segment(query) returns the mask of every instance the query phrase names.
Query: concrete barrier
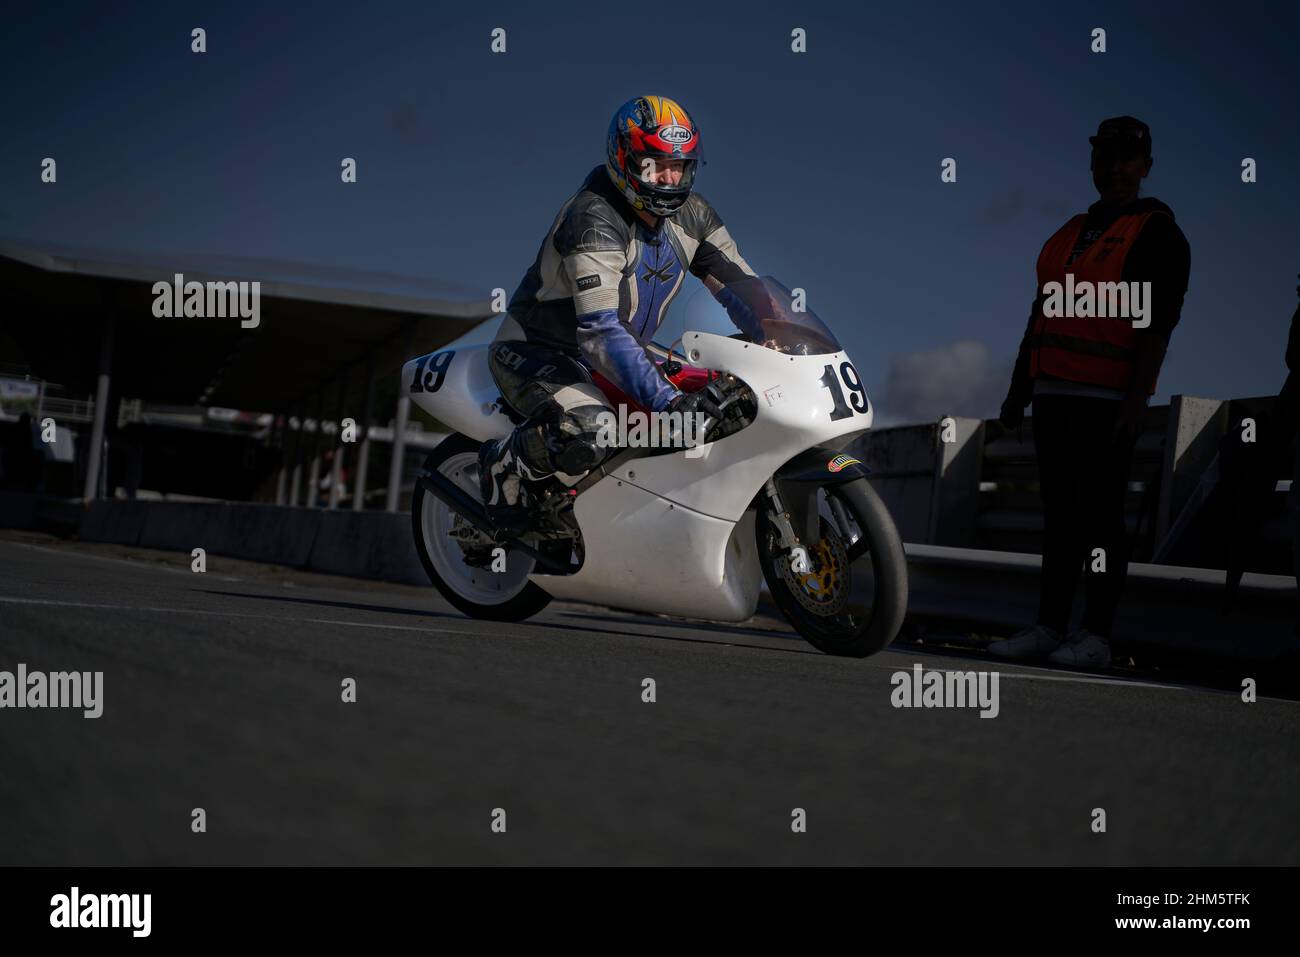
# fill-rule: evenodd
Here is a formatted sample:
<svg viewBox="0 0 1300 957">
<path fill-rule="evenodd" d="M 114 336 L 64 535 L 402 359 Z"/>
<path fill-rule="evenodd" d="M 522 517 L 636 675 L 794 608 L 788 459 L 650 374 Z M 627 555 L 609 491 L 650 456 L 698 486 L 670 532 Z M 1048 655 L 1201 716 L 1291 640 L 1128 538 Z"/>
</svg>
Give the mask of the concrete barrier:
<svg viewBox="0 0 1300 957">
<path fill-rule="evenodd" d="M 218 503 L 157 502 L 146 504 L 145 516 L 137 544 L 141 547 L 189 552 L 196 547 L 201 547 L 211 554 L 233 554 L 225 537 L 224 514 L 227 506 Z"/>
<path fill-rule="evenodd" d="M 255 504 L 211 502 L 156 502 L 109 500 L 94 502 L 83 520 L 79 536 L 82 540 L 186 552 L 201 546 L 207 553 L 339 575 L 420 585 L 429 584 L 412 542 L 409 516 L 403 513 L 334 511 Z"/>
<path fill-rule="evenodd" d="M 318 528 L 307 564 L 311 570 L 329 574 L 350 575 L 408 584 L 427 585 L 429 581 L 416 552 L 411 532 L 410 516 L 405 513 L 359 513 L 347 511 L 318 512 Z"/>
<path fill-rule="evenodd" d="M 150 508 L 155 502 L 97 500 L 91 503 L 82 518 L 78 531 L 79 536 L 85 540 L 113 544 L 134 546 L 139 544 L 141 533 Z"/>
<path fill-rule="evenodd" d="M 302 568 L 307 567 L 324 513 L 314 509 L 279 507 L 272 505 L 230 504 L 221 538 L 222 553 L 251 560 Z"/>
<path fill-rule="evenodd" d="M 37 527 L 37 513 L 40 496 L 35 493 L 10 491 L 0 492 L 0 528 L 31 529 Z"/>
<path fill-rule="evenodd" d="M 929 544 L 961 546 L 973 543 L 976 538 L 986 426 L 982 420 L 962 417 L 945 417 L 936 423 L 873 430 L 854 440 L 847 449 L 872 469 L 871 484 L 887 505 L 903 538 Z"/>
</svg>

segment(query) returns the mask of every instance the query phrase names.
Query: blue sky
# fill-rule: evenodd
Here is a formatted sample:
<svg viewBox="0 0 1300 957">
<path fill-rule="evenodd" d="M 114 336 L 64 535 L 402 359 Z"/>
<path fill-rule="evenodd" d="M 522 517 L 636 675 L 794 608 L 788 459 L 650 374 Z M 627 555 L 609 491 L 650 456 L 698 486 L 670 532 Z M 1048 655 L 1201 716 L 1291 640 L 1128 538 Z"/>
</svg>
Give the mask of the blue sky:
<svg viewBox="0 0 1300 957">
<path fill-rule="evenodd" d="M 1101 118 L 1128 112 L 1151 124 L 1156 163 L 1143 191 L 1171 205 L 1193 248 L 1191 286 L 1156 399 L 1178 392 L 1221 397 L 1273 393 L 1285 375 L 1282 357 L 1300 264 L 1300 159 L 1299 4 L 1069 4 L 847 6 L 840 3 L 567 4 L 258 4 L 224 3 L 46 4 L 9 13 L 0 43 L 4 140 L 0 148 L 0 239 L 32 239 L 124 250 L 240 255 L 391 272 L 458 284 L 469 298 L 515 288 L 558 208 L 602 155 L 604 130 L 617 104 L 641 92 L 659 92 L 682 101 L 701 125 L 707 159 L 697 184 L 726 221 L 751 266 L 808 290 L 809 304 L 839 333 L 883 412 L 898 418 L 994 413 L 1033 297 L 1033 262 L 1042 243 L 1064 220 L 1093 201 L 1086 139 Z M 39 162 L 48 155 L 60 162 L 57 188 L 39 184 Z M 358 159 L 359 183 L 340 184 L 339 161 Z M 207 29 L 209 53 L 189 52 L 193 26 Z M 1093 27 L 1107 29 L 1108 53 L 1088 51 Z M 943 157 L 958 159 L 958 183 L 938 179 Z M 489 52 L 492 28 L 507 29 L 507 54 Z M 1241 184 L 1240 161 L 1257 159 L 1259 182 Z M 808 53 L 790 52 L 790 30 L 807 30 Z M 679 330 L 690 288 L 667 322 Z"/>
</svg>

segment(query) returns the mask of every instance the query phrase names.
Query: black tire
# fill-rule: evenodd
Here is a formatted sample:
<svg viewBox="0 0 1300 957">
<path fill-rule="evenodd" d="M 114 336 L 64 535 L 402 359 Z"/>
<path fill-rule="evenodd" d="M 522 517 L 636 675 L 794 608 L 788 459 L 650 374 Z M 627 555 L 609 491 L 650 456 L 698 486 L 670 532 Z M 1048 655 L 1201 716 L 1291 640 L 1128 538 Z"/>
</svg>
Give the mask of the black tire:
<svg viewBox="0 0 1300 957">
<path fill-rule="evenodd" d="M 499 603 L 479 603 L 457 592 L 443 577 L 436 565 L 426 540 L 424 513 L 425 508 L 445 508 L 442 502 L 417 483 L 413 495 L 411 508 L 412 530 L 417 552 L 429 579 L 447 601 L 464 614 L 473 618 L 498 621 L 522 621 L 538 613 L 550 603 L 552 596 L 534 582 L 528 582 L 519 593 Z M 455 432 L 430 452 L 423 465 L 426 472 L 443 471 L 443 465 L 454 456 L 478 452 L 481 443 Z M 532 561 L 525 556 L 507 551 L 507 561 Z"/>
<path fill-rule="evenodd" d="M 794 593 L 790 583 L 776 563 L 789 561 L 775 544 L 780 538 L 765 512 L 761 509 L 756 526 L 759 560 L 772 599 L 797 632 L 813 646 L 830 655 L 863 658 L 883 650 L 895 639 L 905 619 L 908 597 L 907 563 L 900 537 L 883 501 L 864 478 L 823 489 L 825 495 L 837 499 L 860 532 L 863 551 L 858 560 L 848 562 L 846 589 L 865 586 L 869 577 L 871 600 L 869 608 L 848 601 L 841 612 L 823 614 L 808 608 Z M 822 546 L 833 553 L 833 537 L 842 539 L 824 516 L 821 520 Z"/>
</svg>

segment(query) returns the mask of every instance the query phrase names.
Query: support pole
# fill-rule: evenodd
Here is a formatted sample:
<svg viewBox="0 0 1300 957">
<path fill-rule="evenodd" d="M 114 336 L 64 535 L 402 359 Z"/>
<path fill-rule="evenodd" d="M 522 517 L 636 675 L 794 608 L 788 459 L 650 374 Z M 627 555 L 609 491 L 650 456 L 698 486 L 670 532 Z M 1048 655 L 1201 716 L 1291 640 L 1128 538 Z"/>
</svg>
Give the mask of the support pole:
<svg viewBox="0 0 1300 957">
<path fill-rule="evenodd" d="M 280 460 L 276 475 L 275 506 L 285 506 L 287 501 L 287 486 L 289 413 L 278 414 L 273 424 L 273 434 L 278 441 Z"/>
<path fill-rule="evenodd" d="M 374 391 L 373 361 L 366 364 L 365 396 L 362 417 L 360 422 L 362 433 L 357 464 L 354 473 L 352 500 L 353 511 L 364 511 L 371 444 L 370 429 L 372 424 Z"/>
<path fill-rule="evenodd" d="M 386 511 L 393 513 L 397 511 L 400 500 L 401 483 L 404 467 L 406 429 L 410 412 L 410 395 L 399 389 L 399 396 L 396 409 L 396 420 L 393 438 L 386 506 Z M 409 358 L 414 349 L 416 321 L 412 320 L 408 327 L 406 347 L 403 354 Z"/>
<path fill-rule="evenodd" d="M 304 411 L 301 405 L 297 408 L 297 415 L 290 418 L 297 418 L 297 427 L 294 431 L 289 501 L 289 507 L 299 507 L 301 500 L 300 496 L 302 480 L 302 455 L 304 447 L 305 417 Z"/>
<path fill-rule="evenodd" d="M 310 460 L 307 484 L 305 505 L 309 508 L 317 507 L 319 488 L 322 440 L 323 436 L 322 422 L 323 400 L 319 392 L 316 397 L 314 418 L 315 428 L 310 447 Z"/>
<path fill-rule="evenodd" d="M 104 318 L 97 389 L 87 458 L 83 497 L 87 502 L 98 498 L 102 453 L 110 394 L 114 331 L 114 319 L 110 316 Z"/>
<path fill-rule="evenodd" d="M 411 403 L 408 395 L 401 395 L 398 400 L 394 430 L 386 505 L 386 511 L 392 513 L 397 511 L 400 499 L 401 481 L 404 470 L 405 436 Z"/>
<path fill-rule="evenodd" d="M 334 454 L 331 472 L 327 509 L 337 510 L 341 497 L 343 467 L 347 443 L 342 442 L 342 421 L 345 415 L 345 407 L 347 392 L 347 374 L 340 375 L 338 400 L 336 404 Z"/>
</svg>

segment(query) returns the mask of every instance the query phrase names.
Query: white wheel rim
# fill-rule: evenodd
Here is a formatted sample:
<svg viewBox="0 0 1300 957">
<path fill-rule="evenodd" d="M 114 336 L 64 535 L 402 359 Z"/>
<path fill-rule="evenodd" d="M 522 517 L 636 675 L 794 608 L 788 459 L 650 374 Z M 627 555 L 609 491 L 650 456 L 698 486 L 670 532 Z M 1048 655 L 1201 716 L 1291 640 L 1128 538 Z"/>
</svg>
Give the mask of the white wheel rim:
<svg viewBox="0 0 1300 957">
<path fill-rule="evenodd" d="M 506 571 L 495 572 L 489 567 L 479 567 L 467 564 L 461 547 L 450 535 L 458 516 L 442 500 L 426 491 L 422 497 L 420 524 L 425 549 L 442 580 L 462 598 L 480 605 L 495 605 L 505 603 L 520 594 L 528 584 L 534 565 L 533 559 L 514 551 L 506 551 Z M 477 500 L 481 500 L 478 478 L 478 457 L 476 451 L 452 455 L 440 465 L 440 472 Z"/>
</svg>

